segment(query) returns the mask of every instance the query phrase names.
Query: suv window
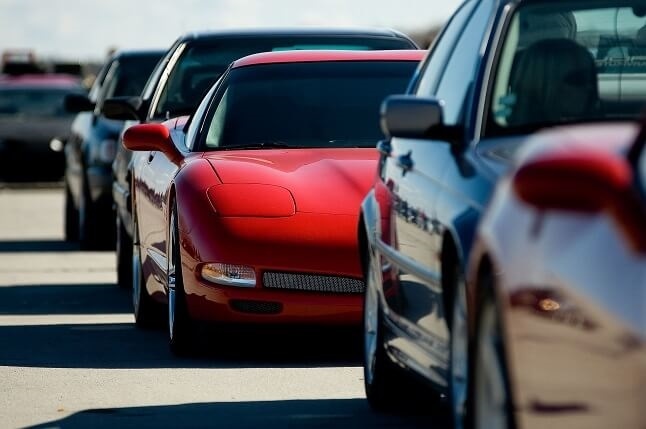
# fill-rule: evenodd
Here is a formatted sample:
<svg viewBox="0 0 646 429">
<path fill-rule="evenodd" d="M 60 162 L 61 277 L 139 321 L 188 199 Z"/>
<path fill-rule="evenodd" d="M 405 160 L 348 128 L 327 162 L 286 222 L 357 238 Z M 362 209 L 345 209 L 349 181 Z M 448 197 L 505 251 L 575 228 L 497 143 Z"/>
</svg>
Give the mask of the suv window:
<svg viewBox="0 0 646 429">
<path fill-rule="evenodd" d="M 459 10 L 454 14 L 432 47 L 420 74 L 420 79 L 414 92 L 418 95 L 427 97 L 434 93 L 441 76 L 441 72 L 444 68 L 449 56 L 454 50 L 455 45 L 467 22 L 477 2 L 472 1 L 463 3 Z"/>
<path fill-rule="evenodd" d="M 456 125 L 462 121 L 462 117 L 468 92 L 474 82 L 476 67 L 480 58 L 479 51 L 491 17 L 490 8 L 492 7 L 491 2 L 484 1 L 479 3 L 468 24 L 461 33 L 460 38 L 453 51 L 456 54 L 451 56 L 442 76 L 437 92 L 436 97 L 444 102 L 443 114 L 445 125 Z"/>
<path fill-rule="evenodd" d="M 646 97 L 646 17 L 642 8 L 618 5 L 618 0 L 606 0 L 592 3 L 588 0 L 572 0 L 561 2 L 535 2 L 519 7 L 512 19 L 494 75 L 487 134 L 526 132 L 542 126 L 583 121 L 614 119 L 630 119 L 638 117 Z"/>
<path fill-rule="evenodd" d="M 119 62 L 119 66 L 114 72 L 109 85 L 106 89 L 106 97 L 129 96 L 140 95 L 148 77 L 160 58 L 152 55 L 150 56 L 133 57 L 124 59 Z"/>
</svg>

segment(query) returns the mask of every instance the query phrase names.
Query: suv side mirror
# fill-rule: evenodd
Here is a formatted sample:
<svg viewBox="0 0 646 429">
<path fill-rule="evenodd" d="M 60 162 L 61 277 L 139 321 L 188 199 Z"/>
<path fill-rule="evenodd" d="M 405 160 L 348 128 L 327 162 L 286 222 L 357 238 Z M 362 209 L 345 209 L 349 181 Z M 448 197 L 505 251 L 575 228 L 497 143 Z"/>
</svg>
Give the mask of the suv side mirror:
<svg viewBox="0 0 646 429">
<path fill-rule="evenodd" d="M 64 108 L 66 112 L 72 113 L 76 113 L 95 110 L 95 103 L 91 102 L 87 95 L 81 94 L 67 94 L 64 98 Z"/>
<path fill-rule="evenodd" d="M 103 104 L 101 112 L 106 118 L 116 120 L 134 120 L 143 121 L 143 117 L 145 113 L 142 113 L 143 109 L 141 97 L 121 96 L 123 97 L 115 97 L 106 99 Z"/>
<path fill-rule="evenodd" d="M 435 99 L 397 95 L 395 96 L 390 96 L 384 100 L 381 106 L 381 128 L 385 135 L 393 137 L 426 138 L 434 129 L 443 128 L 443 110 L 440 101 Z"/>
</svg>

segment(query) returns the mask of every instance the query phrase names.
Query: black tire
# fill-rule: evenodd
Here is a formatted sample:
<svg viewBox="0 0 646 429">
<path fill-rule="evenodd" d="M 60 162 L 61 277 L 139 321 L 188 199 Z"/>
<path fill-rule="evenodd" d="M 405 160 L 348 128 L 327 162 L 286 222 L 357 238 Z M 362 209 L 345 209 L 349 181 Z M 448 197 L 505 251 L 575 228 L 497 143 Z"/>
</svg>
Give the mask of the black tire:
<svg viewBox="0 0 646 429">
<path fill-rule="evenodd" d="M 132 288 L 132 268 L 133 246 L 132 239 L 127 232 L 119 215 L 117 213 L 116 216 L 116 250 L 117 282 L 119 287 L 126 289 Z"/>
<path fill-rule="evenodd" d="M 155 303 L 147 292 L 145 285 L 142 268 L 138 235 L 138 226 L 135 218 L 133 225 L 133 242 L 132 273 L 133 279 L 132 286 L 133 308 L 135 322 L 138 327 L 147 328 L 158 326 L 160 319 L 160 311 L 159 306 Z"/>
<path fill-rule="evenodd" d="M 182 356 L 190 354 L 194 351 L 195 343 L 196 329 L 188 311 L 181 267 L 181 258 L 178 222 L 177 207 L 175 203 L 172 205 L 169 230 L 169 240 L 167 276 L 167 282 L 169 290 L 168 305 L 169 348 L 175 355 Z"/>
<path fill-rule="evenodd" d="M 469 389 L 469 398 L 467 402 L 467 426 L 473 429 L 512 429 L 516 427 L 514 419 L 511 393 L 499 310 L 497 306 L 492 275 L 488 273 L 483 276 L 479 283 L 479 288 L 482 292 L 477 318 L 477 331 L 474 342 L 474 353 L 471 354 L 472 360 L 470 368 L 472 382 Z"/>
<path fill-rule="evenodd" d="M 65 240 L 69 242 L 77 242 L 79 238 L 79 233 L 78 229 L 79 223 L 79 214 L 74 202 L 69 186 L 66 181 L 65 186 L 65 213 L 64 222 Z"/>
<path fill-rule="evenodd" d="M 97 245 L 100 250 L 116 250 L 116 233 L 117 235 L 116 223 L 114 219 L 115 213 L 111 205 L 103 204 L 101 207 L 101 215 L 97 217 L 96 225 L 97 225 L 99 234 L 97 236 Z"/>
<path fill-rule="evenodd" d="M 88 189 L 85 181 L 82 182 L 79 202 L 78 215 L 78 239 L 81 250 L 95 250 L 98 246 L 96 235 L 98 232 L 95 223 L 94 208 L 90 198 Z"/>
<path fill-rule="evenodd" d="M 469 379 L 469 351 L 468 314 L 466 294 L 467 286 L 459 264 L 455 264 L 452 275 L 452 295 L 449 301 L 452 305 L 449 322 L 450 330 L 450 360 L 449 383 L 449 405 L 454 429 L 461 429 L 465 427 L 466 407 Z"/>
<path fill-rule="evenodd" d="M 372 409 L 379 412 L 390 411 L 400 406 L 404 391 L 402 387 L 402 371 L 397 368 L 387 355 L 384 340 L 384 330 L 378 294 L 375 286 L 370 285 L 373 280 L 372 263 L 368 260 L 366 278 L 366 289 L 364 294 L 363 317 L 363 332 L 364 346 L 363 351 L 364 387 L 367 399 Z M 370 340 L 376 341 L 373 345 Z"/>
</svg>

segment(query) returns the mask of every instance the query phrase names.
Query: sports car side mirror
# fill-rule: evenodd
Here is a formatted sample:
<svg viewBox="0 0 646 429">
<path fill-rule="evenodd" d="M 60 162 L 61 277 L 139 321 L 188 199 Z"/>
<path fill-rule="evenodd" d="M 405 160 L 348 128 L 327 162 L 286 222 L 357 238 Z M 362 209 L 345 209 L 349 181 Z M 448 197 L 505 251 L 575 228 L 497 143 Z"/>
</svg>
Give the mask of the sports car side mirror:
<svg viewBox="0 0 646 429">
<path fill-rule="evenodd" d="M 67 94 L 64 98 L 64 108 L 66 112 L 72 113 L 76 113 L 95 110 L 95 105 L 86 95 L 82 94 Z"/>
<path fill-rule="evenodd" d="M 605 151 L 589 151 L 585 152 L 562 154 L 552 154 L 532 160 L 520 167 L 512 179 L 512 189 L 521 200 L 541 210 L 556 210 L 586 213 L 595 213 L 606 212 L 620 228 L 631 247 L 642 252 L 646 252 L 646 228 L 643 228 L 643 221 L 646 217 L 646 207 L 640 199 L 633 185 L 633 171 L 628 161 L 618 156 L 613 156 Z"/>
<path fill-rule="evenodd" d="M 180 154 L 173 141 L 170 134 L 170 130 L 163 124 L 151 123 L 149 124 L 141 124 L 133 125 L 124 132 L 123 139 L 123 144 L 125 148 L 134 151 L 158 151 L 163 153 L 171 160 L 176 159 Z"/>
</svg>

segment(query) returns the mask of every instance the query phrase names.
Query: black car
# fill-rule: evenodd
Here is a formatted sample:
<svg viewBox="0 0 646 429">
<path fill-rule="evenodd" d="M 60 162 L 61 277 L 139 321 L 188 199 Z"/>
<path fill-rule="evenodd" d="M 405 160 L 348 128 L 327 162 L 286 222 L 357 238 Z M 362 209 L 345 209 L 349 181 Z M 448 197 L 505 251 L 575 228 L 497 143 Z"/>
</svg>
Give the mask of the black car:
<svg viewBox="0 0 646 429">
<path fill-rule="evenodd" d="M 74 116 L 64 110 L 64 100 L 67 95 L 74 94 L 82 97 L 87 92 L 75 75 L 39 73 L 37 74 L 0 75 L 0 179 L 10 181 L 59 180 L 63 176 L 64 164 L 63 156 L 52 148 L 52 139 L 65 140 Z"/>
<path fill-rule="evenodd" d="M 124 126 L 124 121 L 108 119 L 101 113 L 104 99 L 115 96 L 134 96 L 140 94 L 152 70 L 165 51 L 122 51 L 114 54 L 101 69 L 88 95 L 75 95 L 66 97 L 66 107 L 69 111 L 77 113 L 64 149 L 65 155 L 65 236 L 67 241 L 79 241 L 81 249 L 109 248 L 114 246 L 114 224 L 112 212 L 112 165 L 119 135 Z"/>
<path fill-rule="evenodd" d="M 144 122 L 160 122 L 166 119 L 192 113 L 206 92 L 234 60 L 255 53 L 269 51 L 307 49 L 383 50 L 398 49 L 417 49 L 415 43 L 404 34 L 391 30 L 369 29 L 284 29 L 280 30 L 258 29 L 248 29 L 196 34 L 192 33 L 181 37 L 174 43 L 153 73 L 141 96 L 133 98 L 123 97 L 107 100 L 103 109 L 106 116 L 118 119 L 129 119 Z M 124 286 L 131 285 L 132 243 L 132 218 L 130 210 L 130 167 L 131 153 L 120 145 L 113 166 L 115 180 L 113 193 L 116 206 L 118 283 Z"/>
<path fill-rule="evenodd" d="M 637 45 L 639 29 L 646 25 L 646 9 L 643 0 L 465 0 L 444 28 L 405 95 L 388 97 L 382 105 L 382 127 L 389 139 L 380 143 L 381 158 L 377 182 L 362 204 L 359 239 L 367 288 L 364 301 L 365 389 L 370 404 L 377 409 L 386 408 L 403 397 L 409 380 L 422 381 L 448 400 L 457 427 L 461 427 L 474 402 L 468 400 L 470 389 L 470 351 L 478 303 L 484 293 L 464 280 L 478 219 L 489 202 L 496 180 L 509 168 L 510 160 L 529 135 L 544 127 L 593 121 L 635 120 L 646 98 L 646 75 L 640 67 L 644 64 L 623 51 L 627 41 L 614 35 L 631 36 L 631 45 Z M 485 427 L 513 427 L 513 404 L 501 403 L 499 407 L 509 407 L 508 421 L 486 422 Z M 545 415 L 562 410 L 562 403 L 544 406 Z M 614 39 L 618 49 L 608 45 Z"/>
</svg>

